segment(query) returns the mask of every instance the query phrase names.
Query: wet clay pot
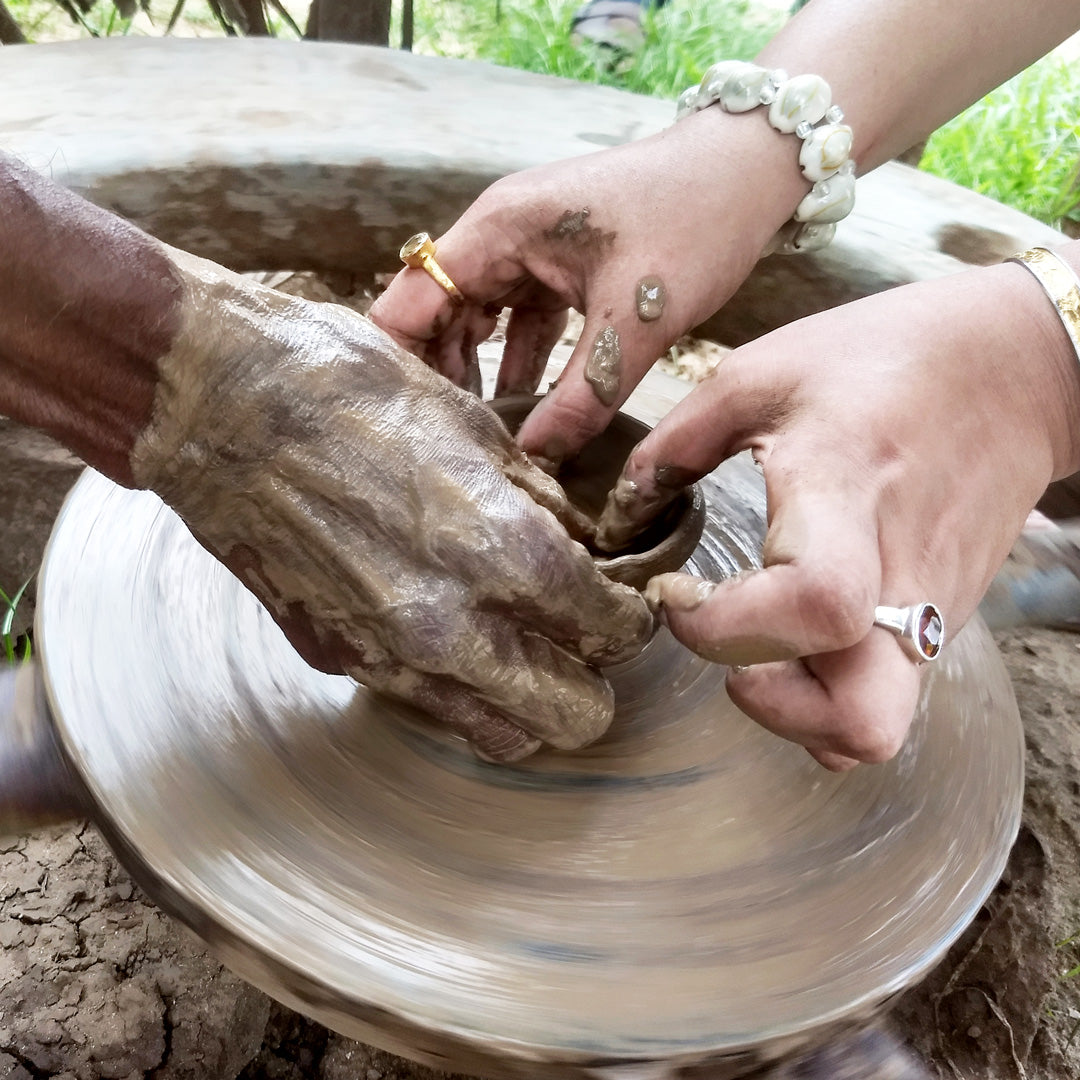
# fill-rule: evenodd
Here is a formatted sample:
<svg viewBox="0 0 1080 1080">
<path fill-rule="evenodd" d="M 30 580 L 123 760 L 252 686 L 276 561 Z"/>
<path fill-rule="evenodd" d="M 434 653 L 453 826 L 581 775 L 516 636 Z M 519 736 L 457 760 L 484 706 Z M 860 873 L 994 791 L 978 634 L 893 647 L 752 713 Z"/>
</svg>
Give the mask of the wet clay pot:
<svg viewBox="0 0 1080 1080">
<path fill-rule="evenodd" d="M 579 754 L 544 753 L 511 768 L 480 763 L 463 743 L 403 706 L 303 664 L 264 610 L 152 494 L 124 490 L 87 471 L 62 509 L 43 568 L 37 624 L 38 663 L 5 676 L 0 708 L 0 810 L 10 830 L 63 813 L 91 815 L 144 889 L 252 983 L 333 1029 L 446 1070 L 497 1076 L 666 1077 L 705 1067 L 713 1079 L 737 1074 L 858 1025 L 935 963 L 975 914 L 1001 871 L 1019 822 L 1023 747 L 1017 708 L 1001 661 L 983 624 L 970 624 L 926 673 L 912 734 L 895 761 L 835 776 L 739 714 L 724 693 L 724 669 L 691 655 L 662 630 L 640 657 L 610 671 L 619 708 L 609 734 Z M 717 578 L 757 564 L 765 527 L 764 487 L 753 463 L 738 457 L 701 482 L 706 524 L 688 569 Z M 625 407 L 650 424 L 687 388 L 653 373 Z"/>
<path fill-rule="evenodd" d="M 593 552 L 595 564 L 608 578 L 643 590 L 652 576 L 681 569 L 698 546 L 705 523 L 705 499 L 700 485 L 695 484 L 681 491 L 659 517 L 624 550 L 614 553 Z M 598 520 L 609 492 L 613 489 L 632 450 L 651 430 L 649 425 L 621 411 L 614 416 L 606 429 L 574 458 L 562 465 L 557 476 L 573 505 L 594 522 Z M 512 433 L 516 433 L 526 417 L 543 397 L 536 395 L 513 395 L 492 400 L 488 404 Z"/>
</svg>

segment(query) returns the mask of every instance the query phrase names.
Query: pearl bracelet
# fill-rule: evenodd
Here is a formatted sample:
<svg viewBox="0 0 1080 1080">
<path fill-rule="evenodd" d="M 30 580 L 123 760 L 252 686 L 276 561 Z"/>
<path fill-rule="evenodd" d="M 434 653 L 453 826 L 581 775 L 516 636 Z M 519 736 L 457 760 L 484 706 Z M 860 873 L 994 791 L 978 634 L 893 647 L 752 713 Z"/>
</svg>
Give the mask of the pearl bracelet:
<svg viewBox="0 0 1080 1080">
<path fill-rule="evenodd" d="M 1070 266 L 1055 253 L 1043 247 L 1035 247 L 1009 257 L 1006 262 L 1015 262 L 1024 267 L 1035 277 L 1054 306 L 1069 337 L 1078 360 L 1080 360 L 1080 281 Z"/>
<path fill-rule="evenodd" d="M 676 122 L 687 114 L 718 103 L 725 112 L 740 113 L 767 105 L 769 124 L 780 132 L 794 134 L 803 142 L 798 159 L 803 174 L 814 186 L 798 205 L 792 219 L 779 231 L 764 253 L 802 253 L 823 248 L 833 239 L 837 222 L 851 213 L 855 198 L 855 163 L 851 160 L 852 128 L 842 123 L 843 111 L 831 101 L 831 89 L 822 77 L 808 74 L 790 77 L 782 69 L 769 70 L 745 61 L 720 61 L 706 72 L 699 85 L 688 88 L 677 101 Z"/>
</svg>

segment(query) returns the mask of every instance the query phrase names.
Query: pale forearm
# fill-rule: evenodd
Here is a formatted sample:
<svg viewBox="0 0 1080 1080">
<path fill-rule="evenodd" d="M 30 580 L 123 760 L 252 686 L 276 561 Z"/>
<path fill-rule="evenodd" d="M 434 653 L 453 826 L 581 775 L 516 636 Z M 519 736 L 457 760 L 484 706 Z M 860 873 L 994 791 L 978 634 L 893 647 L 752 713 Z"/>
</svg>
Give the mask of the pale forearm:
<svg viewBox="0 0 1080 1080">
<path fill-rule="evenodd" d="M 790 74 L 815 73 L 827 79 L 855 134 L 854 155 L 860 172 L 868 171 L 913 145 L 980 97 L 1052 49 L 1080 27 L 1080 5 L 1074 0 L 1045 0 L 1035 4 L 1004 0 L 813 0 L 783 28 L 757 58 L 763 66 L 786 69 Z"/>
<path fill-rule="evenodd" d="M 0 413 L 48 431 L 88 462 L 121 482 L 131 483 L 129 456 L 132 444 L 150 416 L 157 377 L 156 360 L 169 350 L 175 332 L 180 282 L 164 249 L 144 233 L 55 185 L 11 158 L 0 157 Z"/>
</svg>

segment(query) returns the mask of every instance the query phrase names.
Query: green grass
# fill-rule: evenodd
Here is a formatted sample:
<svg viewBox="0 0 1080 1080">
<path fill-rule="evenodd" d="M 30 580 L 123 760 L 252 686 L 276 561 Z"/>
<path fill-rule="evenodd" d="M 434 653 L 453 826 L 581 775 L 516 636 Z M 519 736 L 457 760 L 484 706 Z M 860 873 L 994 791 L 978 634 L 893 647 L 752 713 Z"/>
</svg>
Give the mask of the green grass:
<svg viewBox="0 0 1080 1080">
<path fill-rule="evenodd" d="M 684 0 L 644 15 L 645 44 L 638 54 L 614 66 L 604 50 L 578 48 L 571 40 L 570 23 L 582 0 L 502 0 L 498 21 L 494 0 L 469 3 L 458 0 L 416 0 L 415 51 L 473 59 L 583 81 L 598 82 L 649 95 L 674 98 L 689 85 L 699 80 L 709 65 L 722 58 L 752 58 L 779 27 L 784 16 L 775 9 L 746 0 Z"/>
<path fill-rule="evenodd" d="M 1059 941 L 1055 942 L 1055 948 L 1061 950 L 1067 950 L 1075 956 L 1080 950 L 1080 933 L 1075 933 Z M 1061 979 L 1070 979 L 1080 975 L 1080 963 L 1068 967 L 1070 968 L 1061 974 Z"/>
<path fill-rule="evenodd" d="M 29 634 L 15 636 L 13 632 L 13 626 L 15 613 L 29 583 L 29 578 L 12 597 L 0 589 L 0 649 L 9 664 L 30 659 L 32 647 Z"/>
<path fill-rule="evenodd" d="M 1023 72 L 937 131 L 929 140 L 921 168 L 979 192 L 1055 226 L 1080 219 L 1080 191 L 1077 186 L 1080 169 L 1080 71 L 1053 54 Z"/>
</svg>

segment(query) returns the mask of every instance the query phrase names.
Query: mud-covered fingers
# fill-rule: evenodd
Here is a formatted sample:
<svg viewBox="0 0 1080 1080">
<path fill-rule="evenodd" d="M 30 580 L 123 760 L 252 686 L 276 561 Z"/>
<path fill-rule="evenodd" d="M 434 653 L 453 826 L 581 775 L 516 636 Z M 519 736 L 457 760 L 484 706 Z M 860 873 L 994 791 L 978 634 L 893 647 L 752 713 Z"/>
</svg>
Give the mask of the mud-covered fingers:
<svg viewBox="0 0 1080 1080">
<path fill-rule="evenodd" d="M 551 513 L 572 539 L 580 543 L 591 543 L 595 532 L 595 523 L 589 515 L 575 506 L 557 480 L 543 470 L 537 462 L 525 458 L 515 446 L 502 465 L 503 475 L 536 504 Z M 547 522 L 531 519 L 529 525 L 523 527 L 523 537 L 528 538 L 537 531 L 544 531 L 550 527 Z"/>
<path fill-rule="evenodd" d="M 507 720 L 555 747 L 570 749 L 590 743 L 607 729 L 615 711 L 611 686 L 599 673 L 537 632 L 496 611 L 472 610 L 434 598 L 399 607 L 380 620 L 380 636 L 401 665 L 410 672 L 455 682 Z"/>
<path fill-rule="evenodd" d="M 506 342 L 496 384 L 495 397 L 516 394 L 533 394 L 538 387 L 551 352 L 566 327 L 568 314 L 566 309 L 547 309 L 535 307 L 521 306 L 512 309 L 507 325 Z"/>
<path fill-rule="evenodd" d="M 869 633 L 857 644 L 845 650 L 789 662 L 766 664 L 730 672 L 727 681 L 728 693 L 739 708 L 770 731 L 806 747 L 828 768 L 846 768 L 849 762 L 882 762 L 892 757 L 902 745 L 918 703 L 921 668 L 897 650 L 886 634 Z"/>
<path fill-rule="evenodd" d="M 490 336 L 496 325 L 497 314 L 477 307 L 462 308 L 450 323 L 429 340 L 419 346 L 417 353 L 428 365 L 458 386 L 480 396 L 482 391 L 477 347 Z"/>
<path fill-rule="evenodd" d="M 542 741 L 508 719 L 495 707 L 477 697 L 472 691 L 450 678 L 412 674 L 398 691 L 398 695 L 470 742 L 477 754 L 490 761 L 507 763 L 522 760 L 543 746 Z"/>
<path fill-rule="evenodd" d="M 510 762 L 524 758 L 539 749 L 541 741 L 499 708 L 478 694 L 476 688 L 460 681 L 451 670 L 454 658 L 468 629 L 463 612 L 447 617 L 443 614 L 445 598 L 398 611 L 394 620 L 381 620 L 378 629 L 362 622 L 352 624 L 353 642 L 342 654 L 346 659 L 340 668 L 359 682 L 412 704 L 469 741 L 479 755 L 494 761 Z"/>
<path fill-rule="evenodd" d="M 658 459 L 647 437 L 632 453 L 615 485 L 609 493 L 595 529 L 595 544 L 602 551 L 616 552 L 627 546 L 682 491 L 705 475 L 712 468 L 691 468 L 670 463 L 663 455 Z"/>
<path fill-rule="evenodd" d="M 564 519 L 574 512 L 556 481 L 525 461 L 519 450 L 493 461 L 493 469 L 470 468 L 467 491 L 480 515 L 469 529 L 450 529 L 427 541 L 444 572 L 459 580 L 477 583 L 476 607 L 505 614 L 529 631 L 541 634 L 593 664 L 613 663 L 636 655 L 652 636 L 655 619 L 639 593 L 602 576 L 585 547 L 571 539 L 576 523 Z"/>
<path fill-rule="evenodd" d="M 520 625 L 524 633 L 540 634 L 591 665 L 606 666 L 635 657 L 650 641 L 656 629 L 656 619 L 642 595 L 629 586 L 609 580 L 596 567 L 590 555 L 580 544 L 566 544 L 565 537 L 550 537 L 537 533 L 520 560 L 510 568 L 512 577 L 497 581 L 493 577 L 485 608 L 502 613 Z"/>
<path fill-rule="evenodd" d="M 373 635 L 360 630 L 367 646 L 358 649 L 356 643 L 349 644 L 335 631 L 315 631 L 304 613 L 287 611 L 277 620 L 307 662 L 331 673 L 347 672 L 362 683 L 392 694 L 414 705 L 470 742 L 480 755 L 493 761 L 508 762 L 520 760 L 536 751 L 543 743 L 495 707 L 452 678 L 428 675 L 382 659 L 374 665 L 363 663 L 363 656 L 382 655 Z"/>
<path fill-rule="evenodd" d="M 846 648 L 866 634 L 872 623 L 873 604 L 868 588 L 856 578 L 844 575 L 842 565 L 816 570 L 806 565 L 784 564 L 740 575 L 718 585 L 681 573 L 661 575 L 650 582 L 646 594 L 652 604 L 662 609 L 664 620 L 675 636 L 689 649 L 714 662 L 737 665 L 766 663 Z"/>
<path fill-rule="evenodd" d="M 510 762 L 520 760 L 534 752 L 542 745 L 539 740 L 454 679 L 429 675 L 405 667 L 388 654 L 369 627 L 359 623 L 352 626 L 352 640 L 346 640 L 339 630 L 330 626 L 315 626 L 307 612 L 297 605 L 280 606 L 264 591 L 262 598 L 278 624 L 307 663 L 330 673 L 348 673 L 362 683 L 407 701 L 468 740 L 481 755 L 494 761 Z M 251 567 L 259 564 L 249 549 L 238 554 L 231 570 L 252 586 Z"/>
<path fill-rule="evenodd" d="M 510 556 L 498 559 L 484 574 L 487 587 L 483 606 L 503 612 L 520 622 L 525 628 L 541 634 L 593 664 L 607 665 L 636 656 L 652 637 L 656 622 L 643 597 L 636 590 L 604 577 L 583 545 L 570 542 L 541 507 L 533 504 L 536 492 L 525 489 L 529 501 L 524 503 L 517 531 L 523 542 L 517 545 Z M 530 470 L 541 480 L 557 488 L 557 484 L 538 470 Z"/>
<path fill-rule="evenodd" d="M 656 627 L 656 621 L 642 595 L 631 587 L 609 580 L 594 568 L 577 575 L 577 581 L 567 577 L 560 586 L 543 595 L 521 593 L 508 603 L 500 599 L 493 607 L 519 622 L 525 629 L 542 635 L 590 664 L 602 667 L 632 659 L 649 643 Z"/>
<path fill-rule="evenodd" d="M 594 669 L 534 630 L 519 623 L 515 626 L 495 615 L 486 619 L 495 649 L 490 663 L 482 660 L 480 670 L 464 669 L 462 676 L 478 683 L 477 694 L 511 720 L 552 746 L 562 749 L 577 749 L 594 741 L 606 731 L 614 716 L 614 698 L 610 683 Z"/>
<path fill-rule="evenodd" d="M 536 616 L 538 624 L 547 626 L 549 635 L 591 663 L 603 667 L 634 658 L 649 643 L 657 627 L 656 619 L 641 593 L 629 586 L 608 579 L 594 566 L 581 565 L 580 570 L 580 588 L 572 586 L 575 603 L 571 614 L 570 634 L 565 641 L 559 637 L 557 621 L 563 613 L 548 603 Z"/>
<path fill-rule="evenodd" d="M 684 487 L 702 478 L 749 439 L 751 433 L 767 436 L 782 416 L 785 391 L 778 385 L 762 389 L 744 377 L 747 367 L 738 363 L 736 352 L 667 414 L 631 454 L 607 502 L 598 523 L 596 543 L 602 550 L 619 550 L 652 521 Z"/>
</svg>

